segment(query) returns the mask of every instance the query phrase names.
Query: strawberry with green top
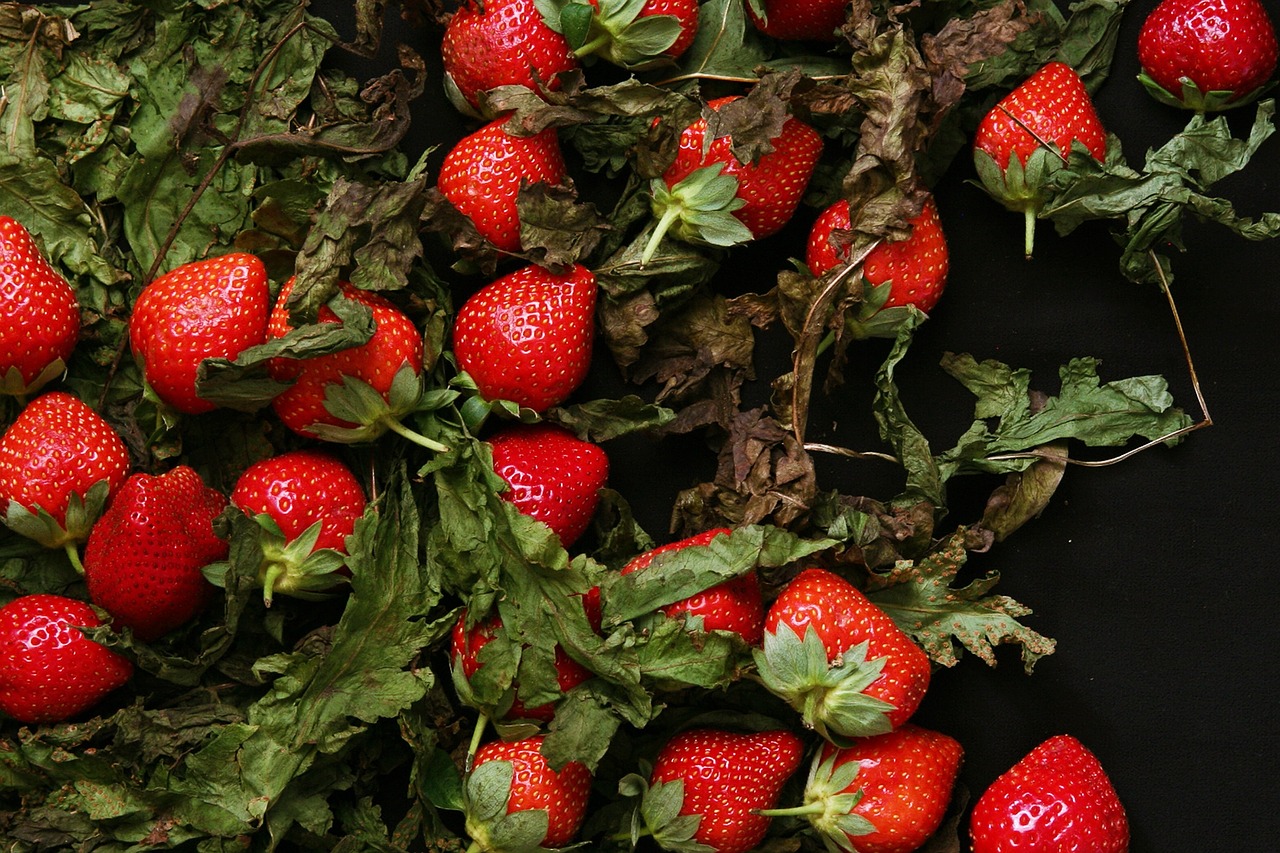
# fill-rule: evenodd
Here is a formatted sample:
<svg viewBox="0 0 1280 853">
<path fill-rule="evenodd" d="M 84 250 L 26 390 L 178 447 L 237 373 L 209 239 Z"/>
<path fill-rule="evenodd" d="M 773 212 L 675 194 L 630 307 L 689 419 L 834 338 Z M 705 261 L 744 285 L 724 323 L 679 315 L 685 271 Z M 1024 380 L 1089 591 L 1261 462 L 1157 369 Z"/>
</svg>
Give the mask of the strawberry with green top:
<svg viewBox="0 0 1280 853">
<path fill-rule="evenodd" d="M 837 42 L 839 31 L 849 17 L 849 3 L 845 0 L 748 0 L 746 7 L 750 19 L 756 28 L 766 35 L 784 41 L 802 40 L 824 42 Z"/>
<path fill-rule="evenodd" d="M 692 44 L 697 34 L 700 8 L 696 0 L 553 0 L 535 0 L 547 24 L 565 36 L 575 56 L 584 59 L 597 56 L 623 68 L 640 70 L 671 62 L 684 54 Z"/>
<path fill-rule="evenodd" d="M 472 840 L 467 853 L 506 853 L 564 848 L 574 840 L 585 817 L 593 776 L 584 764 L 574 761 L 557 770 L 552 769 L 542 754 L 543 736 L 533 736 L 511 742 L 499 740 L 484 744 L 475 752 L 473 768 L 465 780 L 464 796 L 466 832 Z"/>
<path fill-rule="evenodd" d="M 973 147 L 975 167 L 982 185 L 990 195 L 1009 209 L 1024 214 L 1024 250 L 1028 259 L 1033 255 L 1035 220 L 1045 201 L 1045 185 L 1050 174 L 1066 166 L 1071 149 L 1078 144 L 1094 159 L 1101 162 L 1105 159 L 1108 145 L 1107 135 L 1089 93 L 1077 72 L 1064 62 L 1048 62 L 997 103 L 982 119 L 975 133 Z"/>
<path fill-rule="evenodd" d="M 0 215 L 0 393 L 22 397 L 29 396 L 66 371 L 67 362 L 77 343 L 81 326 L 79 307 L 75 291 L 63 276 L 55 270 L 40 251 L 30 233 L 22 224 L 8 216 Z"/>
</svg>

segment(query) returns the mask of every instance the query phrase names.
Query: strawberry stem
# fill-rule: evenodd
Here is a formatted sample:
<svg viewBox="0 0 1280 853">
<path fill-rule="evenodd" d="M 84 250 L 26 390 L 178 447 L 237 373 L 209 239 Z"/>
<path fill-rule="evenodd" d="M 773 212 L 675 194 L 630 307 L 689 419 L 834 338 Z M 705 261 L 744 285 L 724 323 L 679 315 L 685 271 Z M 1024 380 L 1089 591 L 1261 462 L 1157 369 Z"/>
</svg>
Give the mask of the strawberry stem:
<svg viewBox="0 0 1280 853">
<path fill-rule="evenodd" d="M 585 43 L 573 52 L 574 56 L 580 58 L 592 55 L 599 49 L 610 41 L 612 37 L 609 33 L 605 32 L 590 41 Z"/>
<path fill-rule="evenodd" d="M 805 816 L 824 813 L 827 809 L 827 803 L 820 799 L 799 806 L 769 809 L 752 809 L 751 813 L 757 815 L 771 818 L 776 817 Z"/>
<path fill-rule="evenodd" d="M 406 426 L 400 421 L 394 418 L 387 418 L 386 425 L 389 429 L 402 437 L 420 446 L 437 453 L 448 452 L 448 446 L 422 435 Z"/>
<path fill-rule="evenodd" d="M 85 569 L 79 555 L 77 544 L 73 541 L 68 540 L 64 545 L 64 550 L 71 564 L 78 574 L 82 576 L 85 574 Z"/>
<path fill-rule="evenodd" d="M 652 258 L 669 229 L 682 215 L 682 211 L 679 205 L 671 204 L 664 208 L 663 212 L 648 240 L 640 260 L 640 267 L 644 268 Z"/>
<path fill-rule="evenodd" d="M 485 714 L 481 713 L 478 718 L 469 743 L 465 759 L 464 768 L 464 772 L 470 773 L 474 766 L 474 758 L 479 748 L 481 739 L 489 721 L 489 717 Z"/>
<path fill-rule="evenodd" d="M 263 575 L 262 586 L 263 584 L 263 598 L 264 604 L 268 609 L 272 606 L 275 587 L 278 580 L 286 574 L 287 568 L 284 564 L 278 561 L 271 561 L 267 567 Z"/>
<path fill-rule="evenodd" d="M 1024 249 L 1026 259 L 1031 260 L 1033 253 L 1037 214 L 1037 209 L 1033 206 L 1029 205 L 1024 210 Z"/>
</svg>

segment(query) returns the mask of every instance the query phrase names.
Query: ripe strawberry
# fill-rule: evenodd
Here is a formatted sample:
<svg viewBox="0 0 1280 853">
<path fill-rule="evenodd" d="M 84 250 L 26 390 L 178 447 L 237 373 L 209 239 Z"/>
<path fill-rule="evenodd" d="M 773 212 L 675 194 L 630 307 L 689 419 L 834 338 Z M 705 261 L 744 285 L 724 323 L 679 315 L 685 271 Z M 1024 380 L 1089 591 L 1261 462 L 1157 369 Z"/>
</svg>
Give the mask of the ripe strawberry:
<svg viewBox="0 0 1280 853">
<path fill-rule="evenodd" d="M 1253 101 L 1266 89 L 1280 56 L 1274 24 L 1261 0 L 1164 0 L 1146 17 L 1138 34 L 1137 53 L 1142 69 L 1139 79 L 1150 93 L 1163 103 L 1203 112 L 1230 108 Z"/>
<path fill-rule="evenodd" d="M 803 714 L 805 724 L 834 742 L 843 743 L 844 739 L 884 733 L 901 726 L 915 712 L 928 687 L 932 668 L 927 654 L 858 588 L 839 575 L 825 569 L 808 568 L 791 580 L 773 602 L 766 616 L 763 649 L 756 652 L 757 667 L 765 686 Z"/>
<path fill-rule="evenodd" d="M 696 36 L 699 22 L 699 5 L 697 0 L 590 0 L 586 3 L 576 0 L 536 0 L 550 26 L 566 36 L 576 55 L 581 58 L 597 56 L 621 67 L 639 70 L 678 58 L 691 46 Z"/>
<path fill-rule="evenodd" d="M 1111 782 L 1096 756 L 1071 735 L 1056 735 L 1041 743 L 991 784 L 975 804 L 969 821 L 973 853 L 1013 853 L 1017 851 L 1088 851 L 1092 853 L 1123 853 L 1129 846 L 1128 818 Z"/>
<path fill-rule="evenodd" d="M 507 400 L 540 413 L 568 398 L 586 378 L 590 366 L 594 336 L 594 313 L 597 291 L 594 274 L 577 264 L 568 273 L 556 275 L 537 265 L 528 265 L 498 278 L 474 293 L 459 309 L 453 329 L 454 351 L 460 367 L 475 381 L 481 395 L 488 400 Z"/>
<path fill-rule="evenodd" d="M 567 549 L 579 538 L 589 525 L 597 507 L 600 489 L 605 485 L 608 474 L 608 458 L 601 448 L 554 424 L 542 422 L 534 424 L 513 424 L 502 429 L 487 439 L 492 451 L 495 472 L 510 486 L 501 494 L 522 513 L 548 525 Z"/>
<path fill-rule="evenodd" d="M 123 440 L 98 413 L 74 395 L 61 391 L 47 391 L 29 402 L 0 438 L 0 501 L 5 509 L 4 521 L 11 529 L 50 548 L 68 548 L 84 541 L 110 496 L 123 484 L 129 472 L 130 460 Z"/>
<path fill-rule="evenodd" d="M 437 180 L 437 188 L 456 209 L 471 220 L 479 234 L 501 251 L 516 253 L 521 247 L 517 200 L 522 184 L 544 183 L 557 186 L 565 180 L 566 169 L 556 130 L 550 127 L 530 136 L 517 136 L 506 131 L 504 118 L 486 125 L 459 140 L 444 157 Z"/>
<path fill-rule="evenodd" d="M 131 349 L 142 370 L 145 381 L 164 403 L 183 413 L 194 414 L 212 411 L 216 405 L 199 397 L 196 388 L 197 369 L 205 358 L 233 359 L 246 349 L 265 342 L 270 299 L 265 266 L 254 254 L 234 253 L 211 259 L 184 264 L 155 279 L 143 289 L 135 302 L 129 328 Z"/>
<path fill-rule="evenodd" d="M 106 695 L 125 684 L 133 674 L 133 665 L 127 658 L 89 639 L 78 628 L 98 627 L 102 622 L 92 608 L 81 601 L 53 594 L 32 594 L 19 597 L 0 608 L 0 712 L 23 723 L 46 723 L 66 720 L 99 703 Z"/>
<path fill-rule="evenodd" d="M 76 294 L 68 282 L 47 261 L 24 226 L 9 216 L 0 215 L 0 393 L 25 397 L 62 374 L 78 339 L 81 322 Z"/>
<path fill-rule="evenodd" d="M 849 13 L 847 0 L 757 0 L 746 4 L 748 14 L 754 25 L 765 34 L 778 40 L 805 40 L 835 42 L 839 30 L 847 20 Z M 756 10 L 757 1 L 762 5 L 763 15 Z"/>
<path fill-rule="evenodd" d="M 198 472 L 182 464 L 161 475 L 135 473 L 124 483 L 90 533 L 83 559 L 85 578 L 91 601 L 112 615 L 114 628 L 129 628 L 135 636 L 150 643 L 201 614 L 214 589 L 202 574 L 202 567 L 227 557 L 229 544 L 215 534 L 212 523 L 226 505 L 226 497 L 204 484 Z"/>
<path fill-rule="evenodd" d="M 570 762 L 558 771 L 552 770 L 541 753 L 542 735 L 514 741 L 491 741 L 477 749 L 473 770 L 466 781 L 465 796 L 466 830 L 473 842 L 472 849 L 489 853 L 516 850 L 554 849 L 563 847 L 572 841 L 585 817 L 587 802 L 593 780 L 590 770 L 580 762 Z M 533 811 L 545 814 L 545 819 L 528 820 Z M 514 821 L 508 816 L 524 815 Z"/>
<path fill-rule="evenodd" d="M 543 86 L 553 89 L 558 88 L 557 74 L 578 68 L 579 62 L 564 36 L 546 24 L 534 0 L 465 0 L 447 21 L 440 47 L 447 90 L 457 106 L 475 114 L 481 114 L 480 93 L 504 85 L 521 85 L 536 90 Z"/>
<path fill-rule="evenodd" d="M 1104 161 L 1107 148 L 1107 135 L 1088 92 L 1076 71 L 1063 62 L 1047 63 L 1001 100 L 984 116 L 975 133 L 974 146 L 975 168 L 985 189 L 1008 209 L 1025 214 L 1025 252 L 1028 258 L 1033 254 L 1035 219 L 1044 201 L 1044 186 L 1048 175 L 1064 166 L 1072 146 L 1078 141 L 1095 160 Z"/>
<path fill-rule="evenodd" d="M 745 853 L 760 844 L 768 830 L 771 818 L 758 812 L 773 808 L 784 784 L 799 769 L 805 746 L 798 736 L 783 729 L 749 733 L 697 727 L 680 732 L 667 741 L 655 759 L 642 808 L 648 827 L 660 845 L 667 849 L 684 849 L 690 840 L 718 853 Z M 649 804 L 667 799 L 660 792 L 667 786 L 679 784 L 682 788 L 678 816 L 670 815 L 664 826 Z M 696 826 L 690 834 L 688 817 L 697 818 Z"/>
<path fill-rule="evenodd" d="M 257 520 L 264 530 L 262 562 L 258 571 L 266 605 L 270 606 L 275 592 L 304 597 L 328 590 L 342 582 L 345 572 L 346 539 L 365 510 L 366 498 L 361 482 L 345 463 L 326 451 L 311 449 L 289 451 L 253 463 L 239 475 L 230 497 L 231 503 Z"/>
</svg>

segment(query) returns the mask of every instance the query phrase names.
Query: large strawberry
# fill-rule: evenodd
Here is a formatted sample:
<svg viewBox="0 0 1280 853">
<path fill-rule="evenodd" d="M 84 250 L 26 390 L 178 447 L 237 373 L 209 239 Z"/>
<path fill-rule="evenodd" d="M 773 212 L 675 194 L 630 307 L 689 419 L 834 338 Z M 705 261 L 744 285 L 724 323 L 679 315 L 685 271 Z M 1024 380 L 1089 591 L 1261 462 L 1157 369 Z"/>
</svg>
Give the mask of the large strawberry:
<svg viewBox="0 0 1280 853">
<path fill-rule="evenodd" d="M 589 526 L 599 501 L 599 492 L 607 480 L 609 464 L 604 450 L 594 443 L 580 439 L 568 430 L 553 424 L 543 422 L 534 424 L 513 424 L 500 430 L 487 439 L 492 451 L 494 470 L 509 486 L 501 495 L 523 513 L 548 525 L 566 548 L 571 546 Z"/>
<path fill-rule="evenodd" d="M 460 307 L 453 328 L 454 351 L 460 367 L 474 380 L 481 395 L 488 400 L 507 400 L 540 413 L 568 398 L 585 379 L 590 367 L 595 330 L 594 317 L 597 289 L 594 274 L 577 264 L 564 274 L 555 274 L 537 265 L 529 265 L 502 276 L 478 290 Z"/>
<path fill-rule="evenodd" d="M 197 370 L 206 358 L 235 359 L 244 349 L 264 343 L 271 304 L 265 266 L 254 254 L 233 253 L 182 265 L 148 283 L 135 301 L 129 328 L 131 349 L 148 385 L 163 402 L 182 413 L 195 414 L 212 411 L 216 406 L 198 395 L 196 388 Z"/>
<path fill-rule="evenodd" d="M 1149 92 L 1161 102 L 1202 112 L 1238 106 L 1254 100 L 1267 89 L 1280 55 L 1274 24 L 1261 0 L 1163 0 L 1144 20 L 1138 36 L 1137 52 L 1142 71 L 1139 78 Z"/>
<path fill-rule="evenodd" d="M 1027 258 L 1033 254 L 1035 221 L 1045 199 L 1045 185 L 1049 175 L 1065 166 L 1073 146 L 1080 144 L 1094 160 L 1103 161 L 1107 151 L 1107 135 L 1084 83 L 1073 67 L 1054 60 L 1043 66 L 997 103 L 982 119 L 976 131 L 973 146 L 975 168 L 984 188 L 1007 208 L 1024 214 L 1024 247 Z"/>
<path fill-rule="evenodd" d="M 718 853 L 745 853 L 760 844 L 768 830 L 772 818 L 759 813 L 774 807 L 784 784 L 798 770 L 804 753 L 804 742 L 792 732 L 782 729 L 753 732 L 736 732 L 714 728 L 693 728 L 678 733 L 667 741 L 656 756 L 640 808 L 648 830 L 664 850 L 704 849 Z"/>
<path fill-rule="evenodd" d="M 456 209 L 471 220 L 479 234 L 502 252 L 516 252 L 522 247 L 517 200 L 522 185 L 542 183 L 557 185 L 565 181 L 566 169 L 556 129 L 547 128 L 532 135 L 520 136 L 507 131 L 505 118 L 487 124 L 456 142 L 445 156 L 437 178 L 437 188 Z"/>
<path fill-rule="evenodd" d="M 843 744 L 849 738 L 885 733 L 902 725 L 916 710 L 930 683 L 931 665 L 928 656 L 893 620 L 844 577 L 823 568 L 808 568 L 792 579 L 773 602 L 766 616 L 763 648 L 755 653 L 759 673 L 766 687 L 802 713 L 805 724 L 829 739 Z"/>
<path fill-rule="evenodd" d="M 476 751 L 473 768 L 466 781 L 465 792 L 466 830 L 473 842 L 471 849 L 479 853 L 502 853 L 562 848 L 572 842 L 585 817 L 588 798 L 593 780 L 591 772 L 584 764 L 574 761 L 555 771 L 541 754 L 543 736 L 534 736 L 510 742 L 499 740 L 484 744 Z"/>
<path fill-rule="evenodd" d="M 535 90 L 542 86 L 558 88 L 558 74 L 577 68 L 579 63 L 564 36 L 547 25 L 533 0 L 465 0 L 447 21 L 440 46 L 447 91 L 459 109 L 477 114 L 482 110 L 480 94 L 501 85 L 522 85 Z"/>
<path fill-rule="evenodd" d="M 50 548 L 72 548 L 85 540 L 111 494 L 123 484 L 130 470 L 130 459 L 124 441 L 101 415 L 74 395 L 61 391 L 47 391 L 29 402 L 0 438 L 0 504 L 4 511 L 4 521 L 11 529 Z"/>
<path fill-rule="evenodd" d="M 1123 853 L 1129 849 L 1129 827 L 1126 812 L 1107 774 L 1096 756 L 1073 736 L 1061 734 L 1043 741 L 991 784 L 976 802 L 970 817 L 970 833 L 973 853 L 1014 853 L 1018 851 L 1088 851 L 1092 853 Z"/>
<path fill-rule="evenodd" d="M 81 601 L 54 594 L 32 594 L 19 597 L 0 608 L 0 712 L 23 723 L 61 722 L 96 705 L 108 694 L 125 684 L 133 674 L 133 665 L 127 658 L 91 640 L 79 629 L 97 627 L 102 622 L 92 608 Z"/>
<path fill-rule="evenodd" d="M 76 294 L 66 279 L 49 264 L 24 226 L 9 216 L 0 215 L 0 393 L 26 397 L 63 373 L 78 339 L 81 321 Z"/>
<path fill-rule="evenodd" d="M 839 30 L 849 16 L 849 3 L 845 0 L 749 0 L 746 5 L 749 17 L 755 26 L 766 35 L 779 40 L 804 40 L 833 42 L 837 40 Z"/>
<path fill-rule="evenodd" d="M 722 135 L 709 139 L 707 112 L 714 114 L 739 101 L 742 96 L 726 96 L 708 101 L 704 114 L 682 130 L 676 156 L 661 177 L 651 183 L 654 226 L 643 253 L 642 262 L 650 260 L 664 236 L 671 235 L 688 242 L 727 246 L 773 235 L 789 222 L 798 206 L 823 150 L 822 138 L 818 132 L 795 117 L 788 116 L 770 142 L 772 149 L 750 162 L 741 162 L 734 153 L 732 135 Z"/>
<path fill-rule="evenodd" d="M 679 58 L 691 46 L 697 34 L 700 7 L 696 0 L 557 0 L 535 0 L 549 26 L 564 34 L 575 54 L 581 58 L 597 56 L 624 68 L 641 69 Z"/>
<path fill-rule="evenodd" d="M 210 601 L 213 588 L 201 572 L 204 566 L 226 558 L 230 546 L 215 533 L 212 522 L 227 504 L 225 496 L 204 484 L 198 472 L 183 464 L 162 474 L 135 473 L 122 486 L 92 530 L 82 559 L 90 600 L 111 614 L 115 628 L 129 628 L 137 638 L 153 642 L 199 615 Z"/>
<path fill-rule="evenodd" d="M 264 531 L 260 539 L 263 552 L 258 575 L 269 607 L 276 592 L 305 598 L 322 593 L 343 582 L 345 575 L 346 540 L 366 508 L 366 495 L 358 478 L 342 460 L 321 449 L 298 449 L 256 461 L 239 475 L 230 496 L 231 503 L 258 521 Z"/>
</svg>

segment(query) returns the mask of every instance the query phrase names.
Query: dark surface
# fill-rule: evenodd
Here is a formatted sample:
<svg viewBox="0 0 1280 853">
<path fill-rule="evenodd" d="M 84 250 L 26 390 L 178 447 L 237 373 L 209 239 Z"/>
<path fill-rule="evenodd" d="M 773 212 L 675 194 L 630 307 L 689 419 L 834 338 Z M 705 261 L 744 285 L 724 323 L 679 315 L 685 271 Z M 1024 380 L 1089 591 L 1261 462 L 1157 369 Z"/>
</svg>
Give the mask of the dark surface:
<svg viewBox="0 0 1280 853">
<path fill-rule="evenodd" d="M 1279 742 L 1273 722 L 1280 641 L 1272 592 L 1278 392 L 1276 273 L 1280 242 L 1250 243 L 1218 226 L 1189 222 L 1184 234 L 1188 252 L 1174 256 L 1175 294 L 1213 425 L 1174 449 L 1156 448 L 1109 468 L 1071 468 L 1047 512 L 987 554 L 971 557 L 972 569 L 1001 571 L 1000 591 L 1034 608 L 1027 624 L 1058 641 L 1058 650 L 1027 677 L 1014 651 L 1004 649 L 994 670 L 972 657 L 937 675 L 916 720 L 957 737 L 967 749 L 962 781 L 974 795 L 1041 740 L 1060 731 L 1076 735 L 1101 758 L 1130 814 L 1134 851 L 1275 850 L 1273 809 L 1280 799 L 1275 767 Z M 898 373 L 908 408 L 938 448 L 949 447 L 972 416 L 971 397 L 936 367 L 943 351 L 966 352 L 1034 370 L 1037 386 L 1054 393 L 1057 366 L 1076 356 L 1098 356 L 1104 381 L 1154 372 L 1169 378 L 1177 402 L 1197 419 L 1200 413 L 1168 305 L 1158 290 L 1125 282 L 1117 268 L 1118 251 L 1102 227 L 1086 227 L 1063 239 L 1042 223 L 1034 261 L 1021 257 L 1021 222 L 968 183 L 973 167 L 962 157 L 936 191 L 953 253 L 948 291 Z M 1157 104 L 1140 89 L 1133 51 L 1139 25 L 1156 0 L 1135 0 L 1126 15 L 1113 74 L 1095 99 L 1101 116 L 1134 165 L 1184 126 L 1190 115 Z M 674 494 L 709 475 L 714 460 L 693 441 L 656 446 L 633 440 L 614 452 L 611 485 L 632 501 L 645 528 L 662 541 Z M 850 371 L 850 384 L 813 422 L 812 437 L 872 450 L 866 377 L 884 352 L 872 343 L 865 354 L 867 372 Z M 446 146 L 470 126 L 443 101 L 438 73 L 437 30 L 408 31 L 432 68 L 427 97 L 415 105 L 410 154 L 433 142 Z M 1280 140 L 1271 139 L 1244 173 L 1213 188 L 1249 215 L 1280 208 Z M 801 221 L 726 268 L 725 276 L 760 276 L 733 289 L 766 290 L 788 255 L 796 255 L 814 211 L 801 211 Z M 836 461 L 821 465 L 826 487 L 889 498 L 878 463 Z M 602 361 L 582 398 L 614 389 L 613 369 Z M 1246 107 L 1230 119 L 1238 137 L 1247 132 L 1255 111 Z M 784 350 L 766 341 L 760 357 L 777 359 Z"/>
</svg>

